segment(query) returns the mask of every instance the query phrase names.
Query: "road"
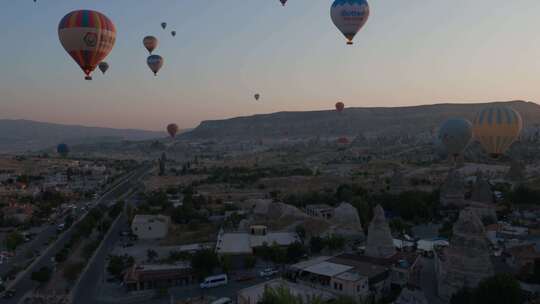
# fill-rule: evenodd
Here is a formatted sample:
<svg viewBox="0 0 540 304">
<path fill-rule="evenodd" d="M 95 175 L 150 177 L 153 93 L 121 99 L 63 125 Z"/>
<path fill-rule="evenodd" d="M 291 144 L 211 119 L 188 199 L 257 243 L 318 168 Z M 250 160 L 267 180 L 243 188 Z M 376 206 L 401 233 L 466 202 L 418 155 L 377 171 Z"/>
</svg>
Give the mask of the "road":
<svg viewBox="0 0 540 304">
<path fill-rule="evenodd" d="M 0 303 L 15 304 L 19 302 L 24 295 L 38 287 L 38 284 L 30 279 L 31 273 L 45 266 L 52 267 L 52 258 L 64 247 L 65 243 L 69 241 L 74 231 L 73 227 L 78 223 L 74 223 L 71 227 L 59 236 L 56 242 L 52 245 L 30 265 L 26 272 L 20 274 L 14 282 L 10 283 L 9 288 L 16 289 L 16 294 L 13 298 L 0 300 Z M 121 196 L 125 193 L 133 189 L 137 186 L 141 179 L 151 168 L 148 164 L 137 169 L 124 180 L 118 184 L 112 189 L 103 194 L 96 202 L 95 206 L 103 204 L 108 205 L 112 204 Z M 78 220 L 82 220 L 84 216 Z"/>
</svg>

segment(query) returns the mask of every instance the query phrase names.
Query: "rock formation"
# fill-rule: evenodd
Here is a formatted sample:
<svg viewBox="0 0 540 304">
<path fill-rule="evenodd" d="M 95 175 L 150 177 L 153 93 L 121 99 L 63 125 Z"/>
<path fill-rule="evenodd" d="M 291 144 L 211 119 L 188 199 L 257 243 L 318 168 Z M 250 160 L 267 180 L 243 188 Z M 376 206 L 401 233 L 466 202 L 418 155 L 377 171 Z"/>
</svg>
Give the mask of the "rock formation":
<svg viewBox="0 0 540 304">
<path fill-rule="evenodd" d="M 471 196 L 471 200 L 475 202 L 486 203 L 493 203 L 494 201 L 493 197 L 493 193 L 491 189 L 491 186 L 483 176 L 481 172 L 478 172 L 477 175 L 476 182 L 473 184 Z"/>
<path fill-rule="evenodd" d="M 443 252 L 437 255 L 436 265 L 438 280 L 438 294 L 441 299 L 448 302 L 452 295 L 464 287 L 471 288 L 475 288 L 479 282 L 488 277 L 492 276 L 494 272 L 490 257 L 489 243 L 485 235 L 484 225 L 472 210 L 467 208 L 461 212 L 458 221 L 454 224 L 453 231 L 453 235 L 448 248 Z"/>
<path fill-rule="evenodd" d="M 525 178 L 525 166 L 518 161 L 515 160 L 511 162 L 511 165 L 508 172 L 507 171 L 507 176 L 506 176 L 508 180 L 516 182 L 523 181 Z"/>
<path fill-rule="evenodd" d="M 398 297 L 395 301 L 394 304 L 428 304 L 428 302 L 425 295 L 423 291 L 417 288 L 413 288 L 408 286 L 403 289 Z"/>
<path fill-rule="evenodd" d="M 368 234 L 366 248 L 366 255 L 372 257 L 383 258 L 387 258 L 392 256 L 396 253 L 390 228 L 386 220 L 383 208 L 379 205 L 377 205 L 374 210 L 374 215 L 368 229 Z"/>
<path fill-rule="evenodd" d="M 440 192 L 440 201 L 442 205 L 446 206 L 451 205 L 460 206 L 465 203 L 464 197 L 465 191 L 464 186 L 465 188 L 463 177 L 457 170 L 453 169 L 449 171 L 448 176 L 445 182 L 442 186 Z"/>
<path fill-rule="evenodd" d="M 331 229 L 334 234 L 340 235 L 348 239 L 364 239 L 365 237 L 364 233 L 358 213 L 357 209 L 350 204 L 343 201 L 339 206 L 334 209 L 334 216 L 330 221 L 332 225 Z"/>
</svg>

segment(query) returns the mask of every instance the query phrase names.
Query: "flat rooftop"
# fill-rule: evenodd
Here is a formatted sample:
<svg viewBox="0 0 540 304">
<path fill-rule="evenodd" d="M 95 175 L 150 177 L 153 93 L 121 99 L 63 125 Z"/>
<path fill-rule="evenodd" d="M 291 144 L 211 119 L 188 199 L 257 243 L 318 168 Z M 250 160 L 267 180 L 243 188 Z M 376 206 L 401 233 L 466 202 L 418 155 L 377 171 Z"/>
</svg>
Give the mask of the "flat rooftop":
<svg viewBox="0 0 540 304">
<path fill-rule="evenodd" d="M 304 269 L 304 271 L 312 273 L 323 276 L 333 277 L 343 273 L 350 270 L 354 268 L 354 267 L 346 265 L 339 264 L 328 262 L 325 261 L 308 267 Z"/>
</svg>

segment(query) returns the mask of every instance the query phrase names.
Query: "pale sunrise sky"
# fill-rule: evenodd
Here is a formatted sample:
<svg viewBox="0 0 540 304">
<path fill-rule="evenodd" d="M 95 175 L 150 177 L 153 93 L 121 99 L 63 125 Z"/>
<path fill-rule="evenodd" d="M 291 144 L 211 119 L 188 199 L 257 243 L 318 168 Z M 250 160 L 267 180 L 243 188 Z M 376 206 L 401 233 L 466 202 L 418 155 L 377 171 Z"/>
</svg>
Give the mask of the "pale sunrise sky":
<svg viewBox="0 0 540 304">
<path fill-rule="evenodd" d="M 336 101 L 343 101 L 348 107 L 413 105 L 443 102 L 467 102 L 522 99 L 538 102 L 540 98 L 540 0 L 386 0 L 370 1 L 371 15 L 366 25 L 357 36 L 353 47 L 346 46 L 344 38 L 333 25 L 329 15 L 331 0 L 290 0 L 284 9 L 278 0 L 39 0 L 0 0 L 0 118 L 33 120 L 94 126 L 162 130 L 167 123 L 175 122 L 182 128 L 196 127 L 200 121 L 271 112 L 331 109 Z M 107 59 L 111 67 L 106 76 L 97 71 L 92 82 L 85 81 L 79 68 L 63 49 L 58 40 L 57 25 L 66 13 L 77 9 L 93 9 L 104 13 L 115 23 L 118 32 L 116 46 Z M 157 78 L 146 67 L 147 52 L 142 45 L 144 35 L 156 35 L 161 43 L 155 53 L 165 57 L 165 65 Z M 167 32 L 160 28 L 161 21 L 168 22 Z M 254 101 L 253 94 L 258 92 L 262 96 L 259 102 Z M 176 39 L 169 36 L 172 29 L 177 31 Z"/>
</svg>

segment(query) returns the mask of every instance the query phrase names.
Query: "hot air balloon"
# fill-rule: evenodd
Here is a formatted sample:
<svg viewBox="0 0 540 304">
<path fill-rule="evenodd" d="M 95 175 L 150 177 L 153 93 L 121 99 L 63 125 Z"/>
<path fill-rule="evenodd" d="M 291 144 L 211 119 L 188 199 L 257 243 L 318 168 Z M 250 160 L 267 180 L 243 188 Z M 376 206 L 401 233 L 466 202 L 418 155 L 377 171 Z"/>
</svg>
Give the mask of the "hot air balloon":
<svg viewBox="0 0 540 304">
<path fill-rule="evenodd" d="M 144 47 L 147 49 L 150 54 L 152 54 L 153 50 L 158 46 L 158 40 L 156 37 L 152 36 L 146 36 L 145 38 L 144 36 L 143 43 Z"/>
<path fill-rule="evenodd" d="M 518 139 L 523 127 L 523 122 L 520 114 L 512 108 L 501 105 L 493 105 L 485 108 L 478 112 L 473 123 L 473 131 L 475 139 L 479 141 L 486 152 L 491 156 L 496 158 L 505 153 L 512 144 Z"/>
<path fill-rule="evenodd" d="M 67 144 L 62 143 L 57 146 L 57 153 L 62 157 L 67 157 L 67 156 L 69 153 L 69 148 Z"/>
<path fill-rule="evenodd" d="M 366 0 L 335 0 L 331 7 L 331 17 L 333 22 L 348 40 L 347 44 L 352 46 L 354 37 L 367 21 L 370 13 L 369 5 Z"/>
<path fill-rule="evenodd" d="M 260 93 L 259 95 L 258 93 L 254 95 L 255 100 L 258 101 L 260 98 Z"/>
<path fill-rule="evenodd" d="M 337 143 L 340 145 L 348 145 L 350 142 L 348 138 L 346 137 L 340 137 L 339 139 L 338 137 Z"/>
<path fill-rule="evenodd" d="M 106 72 L 109 68 L 109 64 L 106 62 L 101 62 L 98 67 L 99 67 L 100 70 L 104 75 Z"/>
<path fill-rule="evenodd" d="M 471 123 L 467 120 L 459 118 L 452 118 L 454 119 L 449 119 L 442 124 L 439 130 L 438 138 L 443 144 L 450 155 L 454 156 L 454 158 L 458 157 L 465 149 L 469 143 L 472 138 L 473 132 Z"/>
<path fill-rule="evenodd" d="M 280 0 L 280 1 L 283 7 L 284 5 L 285 7 L 285 3 L 286 4 L 288 0 Z"/>
<path fill-rule="evenodd" d="M 176 35 L 176 31 L 171 31 L 171 34 L 174 38 Z"/>
<path fill-rule="evenodd" d="M 164 61 L 162 57 L 158 55 L 152 55 L 147 58 L 147 64 L 154 74 L 156 77 L 158 72 L 162 67 L 164 62 Z"/>
<path fill-rule="evenodd" d="M 177 124 L 172 123 L 167 126 L 167 131 L 172 138 L 176 138 L 175 137 L 179 130 L 179 128 Z"/>
<path fill-rule="evenodd" d="M 89 10 L 78 10 L 67 14 L 60 22 L 58 28 L 58 32 L 61 44 L 81 68 L 86 75 L 85 80 L 92 80 L 90 75 L 95 69 L 100 62 L 104 60 L 113 48 L 116 40 L 116 30 L 114 24 L 104 15 L 98 12 Z"/>
<path fill-rule="evenodd" d="M 167 23 L 166 22 L 162 22 L 161 25 L 162 29 L 166 29 L 167 25 Z"/>
<path fill-rule="evenodd" d="M 339 102 L 335 104 L 335 107 L 338 112 L 342 112 L 344 110 L 345 106 L 343 102 Z"/>
</svg>

